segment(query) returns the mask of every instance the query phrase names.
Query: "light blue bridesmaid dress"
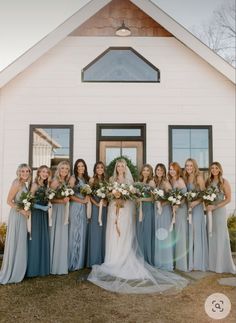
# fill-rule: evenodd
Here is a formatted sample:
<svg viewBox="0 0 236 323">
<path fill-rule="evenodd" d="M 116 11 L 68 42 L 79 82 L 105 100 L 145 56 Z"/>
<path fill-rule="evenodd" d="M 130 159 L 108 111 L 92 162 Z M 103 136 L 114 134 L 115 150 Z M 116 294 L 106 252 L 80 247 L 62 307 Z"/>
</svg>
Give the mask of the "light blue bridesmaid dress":
<svg viewBox="0 0 236 323">
<path fill-rule="evenodd" d="M 206 222 L 204 212 L 203 203 L 196 205 L 192 210 L 192 224 L 189 224 L 189 270 L 195 270 L 206 271 L 208 268 L 208 245 L 206 227 Z M 195 187 L 193 183 L 187 183 L 187 191 L 195 190 Z"/>
<path fill-rule="evenodd" d="M 157 268 L 170 271 L 173 271 L 174 256 L 173 251 L 173 232 L 170 232 L 169 228 L 170 229 L 172 217 L 172 211 L 170 206 L 171 205 L 167 204 L 162 206 L 162 212 L 155 206 L 155 252 L 154 263 Z"/>
<path fill-rule="evenodd" d="M 181 271 L 188 271 L 188 229 L 187 210 L 187 206 L 185 202 L 178 207 L 176 214 L 176 220 L 174 228 L 174 250 L 175 268 Z M 187 189 L 186 188 L 182 188 L 182 194 L 186 193 Z"/>
<path fill-rule="evenodd" d="M 86 204 L 76 203 L 78 202 L 71 201 L 70 204 L 69 227 L 69 243 L 68 248 L 69 270 L 74 271 L 85 267 L 86 238 L 87 226 L 87 219 Z M 81 200 L 85 197 L 79 193 L 79 190 L 85 183 L 83 179 L 78 178 L 78 182 L 76 183 L 74 188 L 75 196 L 78 196 Z"/>
<path fill-rule="evenodd" d="M 229 235 L 227 225 L 227 216 L 225 207 L 220 207 L 222 208 L 218 208 L 212 212 L 212 235 L 208 234 L 209 244 L 209 270 L 218 273 L 236 273 L 235 265 L 233 261 L 231 252 Z M 220 203 L 224 198 L 224 192 L 220 192 L 217 200 L 214 204 Z M 218 186 L 213 181 L 212 186 Z"/>
<path fill-rule="evenodd" d="M 27 266 L 27 222 L 26 217 L 19 213 L 15 208 L 11 208 L 9 216 L 8 223 L 4 254 L 2 266 L 0 273 L 0 284 L 15 283 L 22 281 L 25 275 L 26 270 Z M 25 184 L 22 189 L 17 193 L 15 199 L 15 203 L 18 201 L 22 192 L 28 192 Z"/>
<path fill-rule="evenodd" d="M 59 275 L 68 273 L 68 224 L 65 224 L 65 212 L 66 204 L 52 203 L 52 226 L 50 230 L 50 273 Z"/>
<path fill-rule="evenodd" d="M 87 246 L 87 259 L 86 263 L 87 267 L 91 267 L 96 264 L 99 265 L 103 263 L 104 262 L 105 252 L 105 243 L 106 227 L 107 207 L 103 207 L 102 210 L 102 226 L 99 225 L 98 220 L 99 213 L 99 209 L 96 205 L 92 204 L 92 214 L 90 222 L 88 223 Z M 100 200 L 100 198 L 93 196 L 93 198 L 98 204 Z"/>
<path fill-rule="evenodd" d="M 155 237 L 155 224 L 154 203 L 152 202 L 144 202 L 143 200 L 142 204 L 142 208 L 143 216 L 142 222 L 139 221 L 139 218 L 138 213 L 136 217 L 136 226 L 137 238 L 140 250 L 143 256 L 145 261 L 151 265 L 154 265 L 154 259 Z M 137 207 L 137 214 L 139 211 Z"/>
</svg>

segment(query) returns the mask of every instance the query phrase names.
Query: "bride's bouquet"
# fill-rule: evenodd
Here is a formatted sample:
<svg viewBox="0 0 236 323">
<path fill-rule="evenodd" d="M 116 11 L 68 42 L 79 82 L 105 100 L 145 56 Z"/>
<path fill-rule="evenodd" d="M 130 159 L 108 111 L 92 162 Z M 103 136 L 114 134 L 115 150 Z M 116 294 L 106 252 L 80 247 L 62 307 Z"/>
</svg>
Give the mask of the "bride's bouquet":
<svg viewBox="0 0 236 323">
<path fill-rule="evenodd" d="M 118 235 L 120 236 L 120 231 L 118 225 L 119 210 L 124 207 L 124 201 L 129 200 L 134 200 L 136 196 L 135 197 L 136 190 L 133 185 L 129 185 L 124 183 L 121 184 L 117 182 L 113 182 L 112 184 L 108 184 L 107 191 L 107 197 L 109 201 L 115 201 L 116 211 L 116 222 L 115 222 Z"/>
<path fill-rule="evenodd" d="M 190 203 L 199 199 L 200 197 L 201 199 L 201 192 L 196 190 L 193 190 L 186 192 L 184 195 L 187 201 L 188 205 L 188 218 L 190 225 L 192 222 L 192 208 L 190 207 Z"/>
<path fill-rule="evenodd" d="M 216 200 L 217 200 L 219 192 L 218 188 L 214 186 L 211 186 L 202 191 L 202 196 L 205 206 L 212 205 L 213 205 Z M 208 211 L 207 216 L 208 214 L 208 230 L 210 237 L 212 234 L 212 211 Z"/>
<path fill-rule="evenodd" d="M 172 223 L 171 221 L 170 231 L 174 230 L 173 229 L 173 226 L 176 220 L 176 211 L 174 207 L 175 206 L 180 206 L 183 198 L 184 198 L 184 194 L 181 189 L 177 188 L 175 188 L 171 190 L 168 192 L 167 202 L 168 201 L 172 207 L 173 212 Z"/>
</svg>

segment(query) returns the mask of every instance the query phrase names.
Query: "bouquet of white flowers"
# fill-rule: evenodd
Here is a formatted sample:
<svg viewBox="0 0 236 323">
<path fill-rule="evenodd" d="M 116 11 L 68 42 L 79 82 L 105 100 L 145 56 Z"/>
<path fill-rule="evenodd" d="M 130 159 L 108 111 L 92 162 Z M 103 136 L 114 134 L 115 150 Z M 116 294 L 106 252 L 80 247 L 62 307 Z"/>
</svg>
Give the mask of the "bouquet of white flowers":
<svg viewBox="0 0 236 323">
<path fill-rule="evenodd" d="M 201 199 L 201 192 L 196 190 L 193 190 L 186 192 L 184 195 L 188 203 L 188 218 L 190 225 L 192 222 L 192 208 L 190 207 L 190 203 L 199 199 L 200 197 Z"/>
<path fill-rule="evenodd" d="M 177 188 L 173 188 L 175 189 L 170 190 L 167 195 L 167 200 L 170 204 L 172 206 L 173 214 L 172 220 L 170 228 L 170 231 L 174 230 L 173 229 L 173 224 L 175 223 L 176 217 L 176 211 L 174 207 L 174 206 L 178 206 L 181 205 L 181 202 L 184 197 L 184 195 L 181 189 Z"/>
<path fill-rule="evenodd" d="M 80 187 L 80 193 L 84 196 L 91 195 L 92 191 L 92 190 L 89 184 L 84 184 L 84 185 Z"/>
<path fill-rule="evenodd" d="M 120 236 L 120 231 L 118 226 L 118 222 L 119 212 L 120 208 L 124 207 L 124 201 L 128 200 L 132 200 L 136 198 L 136 190 L 133 185 L 124 184 L 124 183 L 121 184 L 117 182 L 113 182 L 112 184 L 108 184 L 107 191 L 107 197 L 109 201 L 111 201 L 115 200 L 116 212 L 116 222 L 115 222 L 118 235 Z"/>
<path fill-rule="evenodd" d="M 92 190 L 92 194 L 100 199 L 99 204 L 99 209 L 98 222 L 101 227 L 102 225 L 102 211 L 104 198 L 105 200 L 107 196 L 107 191 L 108 183 L 104 181 L 103 182 L 99 182 L 98 185 L 94 186 Z"/>
<path fill-rule="evenodd" d="M 135 195 L 138 200 L 139 208 L 139 222 L 142 222 L 143 219 L 142 204 L 143 201 L 152 201 L 153 199 L 153 195 L 152 193 L 154 188 L 147 184 L 141 182 L 138 182 L 134 183 L 134 185 L 135 191 L 136 189 Z"/>
<path fill-rule="evenodd" d="M 202 191 L 202 196 L 205 206 L 212 205 L 213 205 L 216 200 L 217 200 L 219 191 L 217 187 L 213 186 L 211 186 Z M 208 231 L 210 237 L 212 234 L 212 212 L 210 211 L 209 210 L 207 214 L 208 216 Z"/>
<path fill-rule="evenodd" d="M 17 209 L 18 211 L 23 210 L 28 211 L 32 209 L 34 201 L 34 196 L 30 193 L 32 192 L 22 192 L 19 199 L 16 204 L 17 204 Z"/>
<path fill-rule="evenodd" d="M 155 202 L 156 200 L 156 204 L 157 208 L 158 209 L 160 214 L 162 213 L 162 207 L 161 202 L 167 201 L 168 200 L 168 196 L 163 189 L 158 188 L 154 188 L 152 192 L 154 200 Z"/>
<path fill-rule="evenodd" d="M 58 187 L 55 192 L 55 194 L 53 198 L 58 199 L 63 199 L 67 197 L 73 196 L 74 194 L 74 190 L 69 186 L 64 183 Z M 69 202 L 67 202 L 65 206 L 64 225 L 65 223 L 65 225 L 69 223 Z M 52 214 L 50 212 L 49 221 L 49 226 L 52 226 L 52 217 L 51 219 Z"/>
</svg>

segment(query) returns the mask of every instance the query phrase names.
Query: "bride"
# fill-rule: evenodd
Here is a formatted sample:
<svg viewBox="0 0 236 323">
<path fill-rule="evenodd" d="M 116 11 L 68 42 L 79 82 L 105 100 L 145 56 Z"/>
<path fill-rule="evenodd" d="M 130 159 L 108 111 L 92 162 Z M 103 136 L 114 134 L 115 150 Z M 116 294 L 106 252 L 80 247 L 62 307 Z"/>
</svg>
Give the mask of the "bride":
<svg viewBox="0 0 236 323">
<path fill-rule="evenodd" d="M 158 270 L 145 262 L 138 246 L 135 229 L 135 205 L 133 201 L 123 201 L 124 205 L 120 209 L 117 215 L 115 201 L 110 202 L 108 209 L 106 236 L 106 247 L 105 260 L 102 265 L 94 265 L 91 272 L 88 277 L 89 281 L 107 290 L 122 293 L 150 293 L 179 290 L 187 285 L 187 281 L 183 278 L 173 273 Z M 115 182 L 127 184 L 133 184 L 133 179 L 131 173 L 124 159 L 119 159 L 116 163 L 113 176 L 110 178 L 110 182 Z"/>
</svg>

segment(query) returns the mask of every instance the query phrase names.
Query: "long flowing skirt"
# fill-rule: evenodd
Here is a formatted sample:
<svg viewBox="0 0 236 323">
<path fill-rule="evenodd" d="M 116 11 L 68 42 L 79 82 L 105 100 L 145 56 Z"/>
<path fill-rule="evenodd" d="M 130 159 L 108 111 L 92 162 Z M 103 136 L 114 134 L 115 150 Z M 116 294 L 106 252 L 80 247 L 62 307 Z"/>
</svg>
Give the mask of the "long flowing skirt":
<svg viewBox="0 0 236 323">
<path fill-rule="evenodd" d="M 214 272 L 221 273 L 236 273 L 235 265 L 233 261 L 231 252 L 229 235 L 227 227 L 227 223 L 226 208 L 222 207 L 217 209 L 213 211 L 212 220 L 212 235 L 208 236 L 209 242 L 209 270 Z"/>
<path fill-rule="evenodd" d="M 0 273 L 0 284 L 15 283 L 22 281 L 25 275 L 27 264 L 27 222 L 25 217 L 18 212 L 13 208 L 12 208 L 9 215 L 8 225 L 6 238 L 4 255 L 3 260 L 2 267 Z"/>
<path fill-rule="evenodd" d="M 133 202 L 129 201 L 126 201 L 123 208 L 120 208 L 118 213 L 116 207 L 115 202 L 110 203 L 108 210 L 108 214 L 106 236 L 106 252 L 104 265 L 94 265 L 90 274 L 88 280 L 97 285 L 109 291 L 123 293 L 152 293 L 168 291 L 176 291 L 186 286 L 187 282 L 185 279 L 173 273 L 161 271 L 151 266 L 144 261 L 143 256 L 139 249 L 135 229 L 135 208 Z"/>
<path fill-rule="evenodd" d="M 186 204 L 184 204 L 178 208 L 176 214 L 175 231 L 174 229 L 175 237 L 175 251 L 174 255 L 175 261 L 175 268 L 182 271 L 188 271 L 188 231 L 187 212 L 187 208 Z"/>
<path fill-rule="evenodd" d="M 69 227 L 69 239 L 68 252 L 69 270 L 72 271 L 80 269 L 85 267 L 85 261 L 86 243 L 87 221 L 86 210 L 86 206 L 87 205 L 75 202 L 71 202 L 70 206 Z"/>
<path fill-rule="evenodd" d="M 52 225 L 50 235 L 50 274 L 68 274 L 68 224 L 65 224 L 65 204 L 58 204 L 52 204 Z"/>
<path fill-rule="evenodd" d="M 50 261 L 49 238 L 48 215 L 48 212 L 37 209 L 33 209 L 31 217 L 31 240 L 28 236 L 28 260 L 26 276 L 29 277 L 44 276 L 49 275 L 50 271 Z"/>
</svg>

